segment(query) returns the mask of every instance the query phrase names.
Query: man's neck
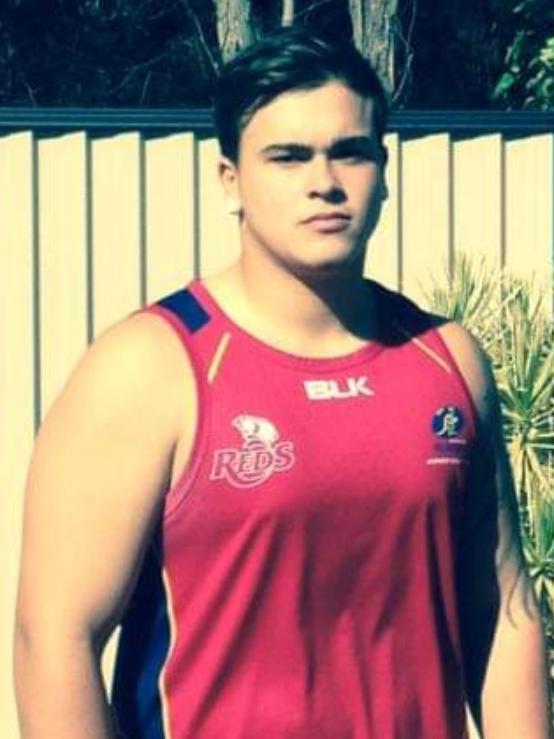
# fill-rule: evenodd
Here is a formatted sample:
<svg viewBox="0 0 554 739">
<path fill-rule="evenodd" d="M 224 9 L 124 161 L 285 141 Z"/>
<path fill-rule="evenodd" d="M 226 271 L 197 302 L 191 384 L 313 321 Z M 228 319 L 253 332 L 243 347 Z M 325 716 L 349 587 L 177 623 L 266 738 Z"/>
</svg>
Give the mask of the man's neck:
<svg viewBox="0 0 554 739">
<path fill-rule="evenodd" d="M 205 282 L 230 317 L 241 327 L 278 348 L 307 356 L 337 356 L 355 350 L 378 336 L 373 292 L 359 269 L 323 276 L 318 275 L 316 279 L 296 275 L 282 269 L 261 272 L 249 260 L 241 259 L 228 270 Z"/>
</svg>

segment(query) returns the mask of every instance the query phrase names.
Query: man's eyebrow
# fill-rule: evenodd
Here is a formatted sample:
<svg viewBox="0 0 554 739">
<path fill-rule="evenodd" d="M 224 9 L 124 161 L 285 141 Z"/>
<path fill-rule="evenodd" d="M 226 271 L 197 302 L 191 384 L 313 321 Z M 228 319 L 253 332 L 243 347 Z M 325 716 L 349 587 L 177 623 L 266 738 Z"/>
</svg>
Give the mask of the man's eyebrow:
<svg viewBox="0 0 554 739">
<path fill-rule="evenodd" d="M 364 135 L 359 136 L 354 136 L 336 139 L 331 145 L 330 152 L 336 152 L 344 149 L 371 150 L 378 148 L 378 143 L 374 138 Z"/>
<path fill-rule="evenodd" d="M 289 152 L 295 152 L 302 153 L 311 152 L 314 148 L 307 145 L 291 142 L 285 142 L 281 143 L 276 143 L 268 145 L 260 151 L 265 154 L 270 153 L 286 151 Z"/>
<path fill-rule="evenodd" d="M 368 150 L 378 147 L 377 142 L 371 137 L 364 134 L 359 136 L 351 136 L 342 138 L 338 138 L 332 141 L 328 151 L 334 153 L 343 149 L 354 148 Z M 296 142 L 277 142 L 266 146 L 260 151 L 264 154 L 269 154 L 277 152 L 306 153 L 313 151 L 314 147 Z"/>
</svg>

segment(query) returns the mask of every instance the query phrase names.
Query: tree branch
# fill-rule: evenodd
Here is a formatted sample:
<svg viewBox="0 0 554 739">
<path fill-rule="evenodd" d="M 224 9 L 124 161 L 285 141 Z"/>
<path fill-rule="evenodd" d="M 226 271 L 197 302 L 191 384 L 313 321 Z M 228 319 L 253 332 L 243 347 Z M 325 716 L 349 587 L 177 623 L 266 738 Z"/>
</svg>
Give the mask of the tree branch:
<svg viewBox="0 0 554 739">
<path fill-rule="evenodd" d="M 135 64 L 128 70 L 120 81 L 116 85 L 109 89 L 108 94 L 111 95 L 117 92 L 126 85 L 128 81 L 143 69 L 147 69 L 160 61 L 160 60 L 169 55 L 167 48 L 163 52 L 152 58 L 143 62 Z M 151 75 L 151 70 L 147 73 Z"/>
<path fill-rule="evenodd" d="M 315 0 L 314 2 L 310 3 L 307 7 L 300 11 L 295 14 L 295 18 L 298 20 L 309 14 L 311 11 L 316 9 L 322 6 L 330 3 L 335 0 Z"/>
<path fill-rule="evenodd" d="M 205 35 L 204 31 L 196 13 L 191 6 L 188 0 L 179 0 L 180 4 L 185 10 L 192 22 L 196 30 L 200 44 L 208 61 L 214 77 L 217 77 L 219 70 L 219 65 L 210 48 Z"/>
<path fill-rule="evenodd" d="M 402 43 L 405 49 L 406 56 L 406 60 L 401 78 L 399 83 L 396 87 L 391 102 L 393 106 L 400 99 L 404 88 L 411 73 L 412 64 L 414 53 L 411 45 L 417 13 L 417 4 L 418 0 L 412 0 L 412 12 L 406 36 L 402 35 L 399 24 L 396 29 L 396 36 Z"/>
</svg>

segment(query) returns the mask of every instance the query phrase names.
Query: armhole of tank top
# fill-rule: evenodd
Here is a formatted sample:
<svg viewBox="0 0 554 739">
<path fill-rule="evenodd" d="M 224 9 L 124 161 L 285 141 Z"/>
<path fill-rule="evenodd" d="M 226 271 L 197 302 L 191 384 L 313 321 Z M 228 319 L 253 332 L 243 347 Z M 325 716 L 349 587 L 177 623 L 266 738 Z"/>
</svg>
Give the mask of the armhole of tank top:
<svg viewBox="0 0 554 739">
<path fill-rule="evenodd" d="M 209 397 L 207 380 L 199 359 L 193 349 L 185 328 L 177 317 L 169 310 L 157 304 L 153 304 L 138 311 L 153 314 L 158 316 L 172 327 L 180 341 L 189 360 L 192 368 L 197 395 L 197 416 L 195 429 L 189 457 L 175 481 L 167 490 L 165 494 L 163 513 L 164 520 L 168 521 L 173 518 L 177 510 L 186 501 L 200 467 L 203 457 L 207 439 L 210 414 L 208 409 Z"/>
<path fill-rule="evenodd" d="M 471 411 L 474 433 L 477 435 L 481 425 L 480 416 L 467 381 L 458 363 L 446 341 L 441 334 L 440 329 L 443 324 L 439 324 L 433 319 L 437 317 L 422 309 L 416 304 L 408 298 L 399 294 L 402 301 L 408 302 L 399 302 L 403 311 L 407 310 L 414 311 L 427 325 L 427 330 L 435 339 L 443 353 L 445 358 L 452 368 L 452 371 Z"/>
<path fill-rule="evenodd" d="M 447 359 L 450 363 L 454 374 L 462 391 L 465 396 L 472 413 L 472 420 L 475 434 L 477 434 L 481 426 L 481 419 L 474 399 L 466 379 L 458 363 L 446 341 L 442 335 L 439 326 L 434 326 L 432 330 L 439 344 L 443 350 Z"/>
</svg>

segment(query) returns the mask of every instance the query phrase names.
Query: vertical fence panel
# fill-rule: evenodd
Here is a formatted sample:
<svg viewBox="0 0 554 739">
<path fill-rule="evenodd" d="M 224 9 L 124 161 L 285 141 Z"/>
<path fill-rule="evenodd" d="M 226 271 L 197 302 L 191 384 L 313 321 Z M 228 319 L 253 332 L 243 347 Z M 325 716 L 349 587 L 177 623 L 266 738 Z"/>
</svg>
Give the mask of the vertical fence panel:
<svg viewBox="0 0 554 739">
<path fill-rule="evenodd" d="M 92 294 L 93 332 L 96 336 L 120 318 L 139 307 L 144 296 L 142 292 L 143 267 L 142 178 L 142 148 L 139 134 L 131 133 L 92 141 Z"/>
<path fill-rule="evenodd" d="M 87 195 L 86 191 L 87 173 L 86 139 L 84 134 L 75 134 L 57 138 L 44 140 L 38 143 L 39 203 L 40 324 L 41 350 L 41 416 L 42 418 L 66 380 L 68 375 L 87 345 Z"/>
<path fill-rule="evenodd" d="M 484 257 L 491 266 L 499 268 L 502 262 L 503 238 L 502 167 L 503 145 L 501 136 L 497 134 L 460 141 L 453 144 L 453 190 L 454 262 L 457 254 L 466 253 L 470 258 L 474 257 L 480 259 Z"/>
<path fill-rule="evenodd" d="M 451 216 L 451 193 L 450 138 L 448 134 L 439 134 L 404 142 L 402 146 L 402 236 L 402 291 L 417 301 L 423 299 L 424 292 L 428 287 L 432 276 L 442 276 L 450 266 Z"/>
<path fill-rule="evenodd" d="M 197 233 L 195 198 L 195 143 L 193 134 L 187 132 L 145 142 L 146 202 L 146 301 L 149 303 L 175 290 L 190 280 L 195 273 L 195 253 Z"/>
<path fill-rule="evenodd" d="M 536 290 L 552 290 L 554 243 L 554 136 L 549 134 L 506 142 L 505 166 L 506 176 L 506 263 L 510 269 L 516 271 L 523 276 L 531 278 Z"/>
<path fill-rule="evenodd" d="M 0 598 L 0 736 L 17 738 L 18 734 L 11 670 L 12 641 L 19 560 L 23 492 L 28 464 L 33 441 L 35 421 L 35 357 L 34 316 L 36 295 L 33 287 L 35 224 L 34 199 L 35 175 L 32 133 L 23 133 L 0 138 L 0 433 Z"/>
<path fill-rule="evenodd" d="M 92 192 L 92 303 L 93 333 L 95 338 L 109 326 L 140 306 L 145 299 L 144 209 L 143 150 L 140 136 L 137 132 L 94 141 L 91 146 Z M 103 676 L 108 687 L 111 683 L 114 659 L 119 632 L 115 631 L 103 654 Z"/>
<path fill-rule="evenodd" d="M 239 253 L 239 240 L 237 216 L 230 215 L 217 175 L 217 162 L 219 154 L 219 148 L 216 140 L 212 139 L 199 143 L 199 178 L 197 194 L 199 201 L 200 223 L 200 274 L 204 277 L 224 269 L 235 261 Z"/>
<path fill-rule="evenodd" d="M 372 277 L 392 289 L 398 289 L 400 278 L 400 188 L 400 142 L 397 134 L 390 134 L 385 137 L 385 144 L 388 150 L 388 163 L 385 171 L 388 196 L 383 206 L 379 223 L 375 232 L 369 242 L 364 273 Z"/>
</svg>

